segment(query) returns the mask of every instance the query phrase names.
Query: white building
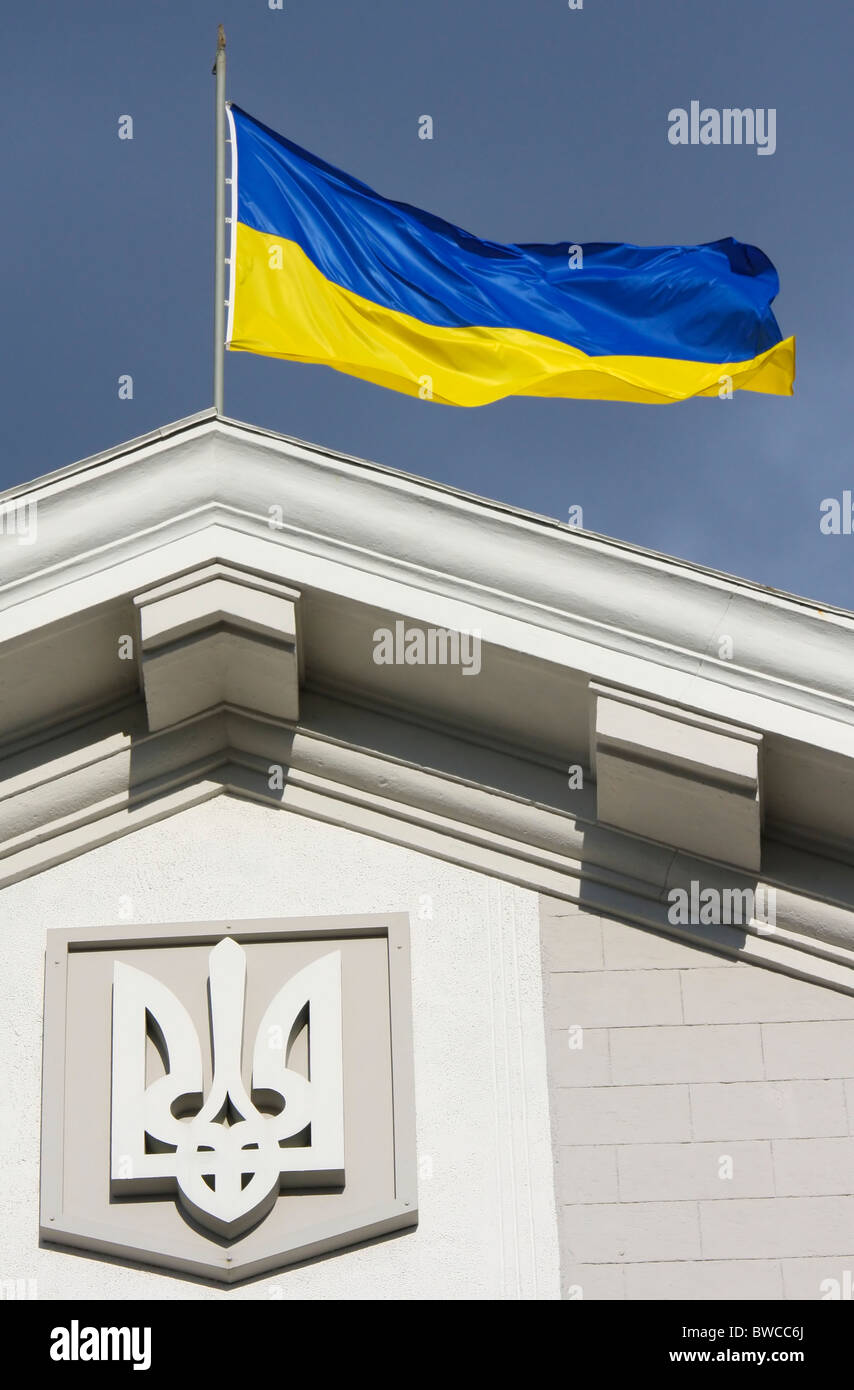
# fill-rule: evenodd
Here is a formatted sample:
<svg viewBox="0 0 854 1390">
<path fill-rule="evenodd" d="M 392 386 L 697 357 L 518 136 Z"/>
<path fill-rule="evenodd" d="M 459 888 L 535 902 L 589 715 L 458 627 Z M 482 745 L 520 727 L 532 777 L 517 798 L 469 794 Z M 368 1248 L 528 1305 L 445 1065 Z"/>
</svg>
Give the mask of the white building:
<svg viewBox="0 0 854 1390">
<path fill-rule="evenodd" d="M 37 1287 L 40 1298 L 382 1298 L 790 1299 L 850 1296 L 854 1249 L 854 616 L 205 413 L 6 493 L 0 503 L 0 922 L 2 934 L 2 1259 L 5 1290 Z M 46 940 L 69 942 L 70 981 L 84 947 L 141 949 L 147 928 L 194 922 L 207 942 L 254 919 L 328 918 L 342 913 L 356 941 L 387 920 L 411 942 L 411 965 L 398 968 L 393 1140 L 357 1135 L 360 1100 L 387 1086 L 382 1056 L 345 1103 L 344 1191 L 277 1195 L 276 1213 L 321 1211 L 342 1231 L 298 1256 L 298 1236 L 231 1286 L 192 1251 L 241 1249 L 188 1226 L 170 1189 L 136 1200 L 153 1233 L 147 1252 L 108 1228 L 129 1206 L 110 1186 L 108 1004 L 92 984 L 91 1023 L 48 1021 L 45 1044 L 46 1129 L 41 1142 L 43 992 L 57 996 Z M 387 1217 L 347 1242 L 349 1184 L 370 1183 L 372 1164 L 395 1176 Z M 343 1066 L 350 1087 L 366 1066 L 352 1020 L 384 1017 L 367 992 L 344 1011 Z"/>
</svg>

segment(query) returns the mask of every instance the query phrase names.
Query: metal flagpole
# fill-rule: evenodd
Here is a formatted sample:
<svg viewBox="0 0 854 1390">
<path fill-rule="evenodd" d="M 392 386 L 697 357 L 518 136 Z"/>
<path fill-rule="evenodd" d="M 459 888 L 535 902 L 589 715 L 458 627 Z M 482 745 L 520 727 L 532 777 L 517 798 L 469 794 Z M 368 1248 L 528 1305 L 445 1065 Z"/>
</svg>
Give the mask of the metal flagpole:
<svg viewBox="0 0 854 1390">
<path fill-rule="evenodd" d="M 225 285 L 225 147 L 226 141 L 225 128 L 226 42 L 224 29 L 221 23 L 218 27 L 216 59 L 212 70 L 216 80 L 216 116 L 215 173 L 216 183 L 215 206 L 215 276 L 213 402 L 215 410 L 221 416 L 224 412 Z"/>
</svg>

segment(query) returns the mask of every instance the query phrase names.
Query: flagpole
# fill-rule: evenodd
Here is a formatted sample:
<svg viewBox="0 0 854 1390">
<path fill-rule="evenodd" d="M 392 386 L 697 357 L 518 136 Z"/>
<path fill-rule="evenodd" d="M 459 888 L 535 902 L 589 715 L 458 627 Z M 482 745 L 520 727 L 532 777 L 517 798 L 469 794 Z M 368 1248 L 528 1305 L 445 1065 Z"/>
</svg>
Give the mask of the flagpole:
<svg viewBox="0 0 854 1390">
<path fill-rule="evenodd" d="M 221 23 L 218 28 L 216 59 L 213 70 L 216 80 L 215 108 L 216 113 L 215 170 L 215 283 L 213 384 L 214 408 L 221 416 L 224 412 L 225 285 L 225 122 L 226 44 L 224 29 Z"/>
</svg>

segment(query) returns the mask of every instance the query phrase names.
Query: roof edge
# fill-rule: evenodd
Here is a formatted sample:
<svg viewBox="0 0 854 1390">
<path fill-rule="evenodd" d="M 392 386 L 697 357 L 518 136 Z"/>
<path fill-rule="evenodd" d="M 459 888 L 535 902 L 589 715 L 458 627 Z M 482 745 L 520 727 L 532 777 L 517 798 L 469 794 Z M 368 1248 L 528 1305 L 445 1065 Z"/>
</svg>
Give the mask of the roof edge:
<svg viewBox="0 0 854 1390">
<path fill-rule="evenodd" d="M 782 589 L 647 547 L 584 528 L 572 526 L 552 517 L 414 474 L 407 471 L 218 413 L 213 406 L 29 481 L 0 492 L 0 506 L 77 474 L 81 475 L 124 456 L 130 456 L 152 445 L 207 426 L 213 431 L 220 425 L 228 430 L 293 446 L 325 458 L 413 484 L 427 492 L 438 493 L 506 517 L 527 522 L 551 531 L 586 539 L 621 553 L 655 561 L 673 569 L 721 582 L 727 586 L 771 598 L 819 614 L 854 619 L 854 610 Z"/>
</svg>

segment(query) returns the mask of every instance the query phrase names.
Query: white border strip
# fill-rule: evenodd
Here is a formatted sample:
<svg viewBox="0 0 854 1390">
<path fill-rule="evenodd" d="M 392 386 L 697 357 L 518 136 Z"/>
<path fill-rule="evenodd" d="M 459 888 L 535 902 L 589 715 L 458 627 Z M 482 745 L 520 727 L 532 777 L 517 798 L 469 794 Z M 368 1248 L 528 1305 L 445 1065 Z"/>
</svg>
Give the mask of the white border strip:
<svg viewBox="0 0 854 1390">
<path fill-rule="evenodd" d="M 231 151 L 230 169 L 231 183 L 230 220 L 230 239 L 228 273 L 228 305 L 225 349 L 230 350 L 232 340 L 236 276 L 237 189 L 238 165 L 238 155 L 236 129 L 231 109 L 231 103 L 226 101 L 226 115 L 228 123 Z"/>
</svg>

